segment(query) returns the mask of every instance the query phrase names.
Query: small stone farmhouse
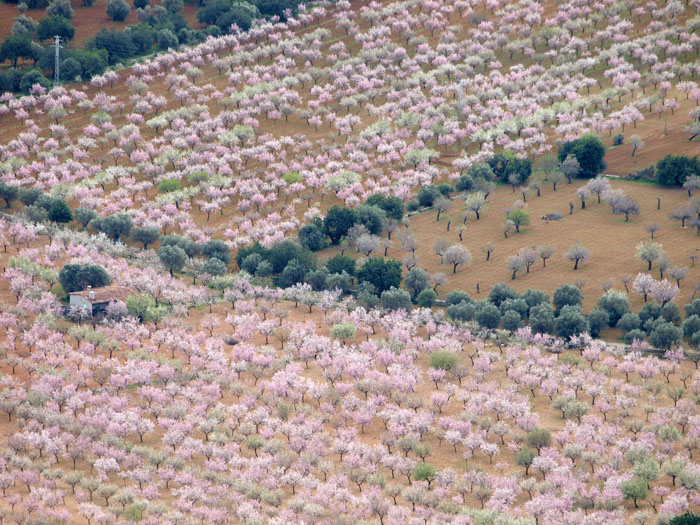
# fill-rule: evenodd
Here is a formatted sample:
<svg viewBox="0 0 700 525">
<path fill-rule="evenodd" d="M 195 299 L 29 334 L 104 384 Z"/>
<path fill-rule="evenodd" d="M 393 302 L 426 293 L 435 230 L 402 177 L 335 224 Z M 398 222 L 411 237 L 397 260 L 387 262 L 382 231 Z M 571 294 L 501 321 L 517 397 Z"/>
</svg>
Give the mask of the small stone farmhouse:
<svg viewBox="0 0 700 525">
<path fill-rule="evenodd" d="M 111 285 L 107 286 L 94 288 L 88 287 L 86 290 L 71 292 L 69 297 L 70 301 L 70 306 L 89 310 L 91 314 L 95 314 L 105 310 L 108 304 L 112 301 L 120 301 L 125 302 L 127 297 L 134 292 L 130 287 L 117 285 Z"/>
</svg>

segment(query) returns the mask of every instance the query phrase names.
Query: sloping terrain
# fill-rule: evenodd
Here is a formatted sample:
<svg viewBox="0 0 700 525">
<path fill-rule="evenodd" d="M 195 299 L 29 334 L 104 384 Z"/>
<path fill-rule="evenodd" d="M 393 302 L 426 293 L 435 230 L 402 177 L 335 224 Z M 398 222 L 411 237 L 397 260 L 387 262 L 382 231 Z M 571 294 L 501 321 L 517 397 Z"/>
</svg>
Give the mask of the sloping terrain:
<svg viewBox="0 0 700 525">
<path fill-rule="evenodd" d="M 443 309 L 367 310 L 333 291 L 295 293 L 238 275 L 222 290 L 201 285 L 208 275 L 194 264 L 171 277 L 154 251 L 106 239 L 73 223 L 63 228 L 25 222 L 26 207 L 15 200 L 1 223 L 0 399 L 3 451 L 0 457 L 0 516 L 8 523 L 269 523 L 494 524 L 531 525 L 653 523 L 699 506 L 698 399 L 697 352 L 649 356 L 638 341 L 631 349 L 582 336 L 563 341 L 522 328 L 510 333 L 447 320 Z M 135 224 L 198 241 L 224 240 L 232 251 L 258 242 L 268 248 L 337 204 L 354 208 L 376 192 L 410 199 L 428 183 L 451 182 L 503 149 L 538 162 L 561 143 L 592 131 L 608 145 L 606 173 L 625 174 L 650 165 L 667 153 L 696 154 L 698 145 L 683 132 L 698 101 L 698 2 L 408 0 L 364 3 L 343 1 L 310 5 L 285 23 L 263 22 L 247 33 L 219 38 L 69 87 L 17 99 L 5 95 L 0 106 L 0 173 L 5 184 L 39 188 L 104 217 L 126 211 Z M 698 249 L 696 231 L 668 218 L 671 211 L 689 201 L 686 191 L 611 179 L 641 206 L 629 223 L 591 196 L 583 210 L 575 193 L 585 180 L 556 186 L 495 187 L 480 220 L 469 217 L 460 240 L 464 195 L 437 222 L 435 210 L 421 211 L 398 228 L 386 255 L 402 260 L 400 232 L 414 232 L 419 267 L 448 275 L 439 291 L 466 290 L 476 298 L 476 282 L 485 296 L 498 282 L 547 291 L 579 278 L 588 311 L 605 279 L 623 290 L 622 275 L 646 271 L 633 252 L 652 221 L 660 225 L 656 238 L 676 266 L 688 265 Z M 101 324 L 68 322 L 56 298 L 58 270 L 68 262 L 102 264 L 114 283 L 132 286 L 148 304 L 135 319 L 124 304 L 114 304 Z M 555 247 L 552 260 L 511 281 L 506 258 L 532 245 Z M 470 248 L 473 261 L 453 274 L 432 249 L 439 238 Z M 503 236 L 503 210 L 526 197 L 532 224 Z M 574 272 L 562 254 L 578 240 L 592 252 L 592 260 Z M 677 302 L 690 301 L 699 270 L 690 266 Z M 629 139 L 634 133 L 646 144 L 632 157 Z M 488 263 L 479 249 L 491 241 L 496 247 Z M 537 218 L 555 211 L 564 215 L 558 223 Z M 611 147 L 617 133 L 624 133 L 625 144 Z M 632 295 L 635 310 L 644 301 Z"/>
</svg>

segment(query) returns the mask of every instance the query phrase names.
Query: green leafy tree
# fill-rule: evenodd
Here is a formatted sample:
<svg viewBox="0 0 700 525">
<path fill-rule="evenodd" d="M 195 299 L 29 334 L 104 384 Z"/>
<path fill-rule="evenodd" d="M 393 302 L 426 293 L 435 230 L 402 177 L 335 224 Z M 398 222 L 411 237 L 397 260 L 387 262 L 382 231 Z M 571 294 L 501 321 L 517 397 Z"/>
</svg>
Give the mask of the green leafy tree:
<svg viewBox="0 0 700 525">
<path fill-rule="evenodd" d="M 656 169 L 656 179 L 659 184 L 670 186 L 682 186 L 688 177 L 700 174 L 700 160 L 697 156 L 691 157 L 680 155 L 671 155 L 669 154 L 657 162 Z"/>
<path fill-rule="evenodd" d="M 157 188 L 158 193 L 164 194 L 176 191 L 180 189 L 181 185 L 178 179 L 169 178 L 165 178 L 160 181 Z"/>
<path fill-rule="evenodd" d="M 221 260 L 224 264 L 228 264 L 230 261 L 229 249 L 228 245 L 224 242 L 220 240 L 211 240 L 203 245 L 202 250 L 202 254 L 208 257 L 212 257 Z"/>
<path fill-rule="evenodd" d="M 402 309 L 410 312 L 412 305 L 410 295 L 407 291 L 393 287 L 382 292 L 380 296 L 382 307 L 388 310 L 395 310 Z"/>
<path fill-rule="evenodd" d="M 130 294 L 127 298 L 125 302 L 129 315 L 136 318 L 142 322 L 158 322 L 166 313 L 165 309 L 156 305 L 155 300 L 149 294 Z"/>
<path fill-rule="evenodd" d="M 290 287 L 297 283 L 303 282 L 304 278 L 308 271 L 308 269 L 297 259 L 292 259 L 284 268 L 279 278 L 279 285 L 285 288 Z"/>
<path fill-rule="evenodd" d="M 74 12 L 72 8 L 69 0 L 51 0 L 51 1 L 46 9 L 46 15 L 51 16 L 56 15 L 61 16 L 67 19 L 72 19 L 74 16 Z"/>
<path fill-rule="evenodd" d="M 611 289 L 598 299 L 597 307 L 606 312 L 609 317 L 609 326 L 615 326 L 624 314 L 625 315 L 629 310 L 630 305 L 625 293 L 623 292 Z"/>
<path fill-rule="evenodd" d="M 349 323 L 341 323 L 335 324 L 331 327 L 330 334 L 332 338 L 340 340 L 344 343 L 348 340 L 351 340 L 355 338 L 357 330 L 356 325 L 348 322 Z"/>
<path fill-rule="evenodd" d="M 601 332 L 610 325 L 609 320 L 609 316 L 607 312 L 598 308 L 596 308 L 589 313 L 587 317 L 589 325 L 589 332 L 592 337 L 599 337 Z"/>
<path fill-rule="evenodd" d="M 529 467 L 531 466 L 534 459 L 538 454 L 533 448 L 523 447 L 517 452 L 515 457 L 517 465 L 525 468 L 525 475 L 528 476 L 529 474 Z"/>
<path fill-rule="evenodd" d="M 48 211 L 48 219 L 54 222 L 61 223 L 66 223 L 70 222 L 73 218 L 72 212 L 66 202 L 62 199 L 55 199 L 51 205 L 50 209 Z"/>
<path fill-rule="evenodd" d="M 0 61 L 8 60 L 13 62 L 13 67 L 17 67 L 17 63 L 20 58 L 31 59 L 34 57 L 34 52 L 31 43 L 31 39 L 25 35 L 10 35 L 5 40 L 0 48 Z"/>
<path fill-rule="evenodd" d="M 67 58 L 62 60 L 60 64 L 60 74 L 61 80 L 66 81 L 71 81 L 75 80 L 78 76 L 82 75 L 82 68 L 81 63 L 77 60 L 73 58 Z"/>
<path fill-rule="evenodd" d="M 527 159 L 521 159 L 517 157 L 509 151 L 505 150 L 496 154 L 487 162 L 497 180 L 504 183 L 510 183 L 510 175 L 515 175 L 515 181 L 520 184 L 524 184 L 530 177 L 532 170 L 531 160 Z"/>
<path fill-rule="evenodd" d="M 327 213 L 323 223 L 326 234 L 330 237 L 332 244 L 338 244 L 341 238 L 347 234 L 350 229 L 358 222 L 358 218 L 357 214 L 354 210 L 334 205 Z"/>
<path fill-rule="evenodd" d="M 400 197 L 394 196 L 387 196 L 383 194 L 373 194 L 367 199 L 366 203 L 367 205 L 376 206 L 385 211 L 387 218 L 395 219 L 397 221 L 401 221 L 404 214 L 404 204 Z"/>
<path fill-rule="evenodd" d="M 424 462 L 420 462 L 415 468 L 413 473 L 415 481 L 427 481 L 429 490 L 437 474 L 437 470 L 432 464 Z"/>
<path fill-rule="evenodd" d="M 37 27 L 37 38 L 40 40 L 47 40 L 52 39 L 57 35 L 61 37 L 64 41 L 68 41 L 72 40 L 75 34 L 75 29 L 69 19 L 58 15 L 52 15 L 44 18 L 40 21 Z"/>
<path fill-rule="evenodd" d="M 285 239 L 276 243 L 263 255 L 264 259 L 271 263 L 273 268 L 273 274 L 281 273 L 290 261 L 294 259 L 298 261 L 302 268 L 307 272 L 316 267 L 316 260 L 314 254 L 309 250 L 297 242 L 291 239 Z"/>
<path fill-rule="evenodd" d="M 18 198 L 19 194 L 19 190 L 18 186 L 6 184 L 5 182 L 0 181 L 0 196 L 5 202 L 6 208 L 10 208 L 12 202 Z"/>
<path fill-rule="evenodd" d="M 430 185 L 425 185 L 420 188 L 417 196 L 420 206 L 425 207 L 429 207 L 433 205 L 436 199 L 440 196 L 440 193 L 436 186 Z"/>
<path fill-rule="evenodd" d="M 110 276 L 102 266 L 91 264 L 67 264 L 59 271 L 59 282 L 66 293 L 83 290 L 90 286 L 94 288 L 110 285 Z"/>
<path fill-rule="evenodd" d="M 404 282 L 405 286 L 411 291 L 412 296 L 411 298 L 415 301 L 421 292 L 428 287 L 429 279 L 430 278 L 427 272 L 419 268 L 412 268 L 406 275 Z"/>
<path fill-rule="evenodd" d="M 638 501 L 646 499 L 648 497 L 649 489 L 646 482 L 642 479 L 638 478 L 632 478 L 632 479 L 624 481 L 620 485 L 620 490 L 626 499 L 632 499 L 635 508 L 638 508 Z"/>
<path fill-rule="evenodd" d="M 74 217 L 77 222 L 82 225 L 83 228 L 86 228 L 87 226 L 92 220 L 97 218 L 98 216 L 96 212 L 92 210 L 84 208 L 77 208 L 74 212 Z"/>
<path fill-rule="evenodd" d="M 458 357 L 456 353 L 448 350 L 437 350 L 429 354 L 429 366 L 434 369 L 438 369 L 448 371 L 454 370 L 457 366 L 458 362 Z"/>
<path fill-rule="evenodd" d="M 528 446 L 533 448 L 537 450 L 538 454 L 540 453 L 542 448 L 550 446 L 551 442 L 551 435 L 549 431 L 545 428 L 535 428 L 526 433 L 526 442 Z"/>
<path fill-rule="evenodd" d="M 578 176 L 584 178 L 593 178 L 603 171 L 606 166 L 604 159 L 605 153 L 605 149 L 599 138 L 594 135 L 589 133 L 576 140 L 564 143 L 560 148 L 558 152 L 558 159 L 560 163 L 564 161 L 570 153 L 575 156 L 579 164 L 580 169 Z"/>
<path fill-rule="evenodd" d="M 48 89 L 51 84 L 49 80 L 37 69 L 30 69 L 22 74 L 19 85 L 20 90 L 24 93 L 29 93 L 33 86 L 37 84 L 44 88 Z"/>
<path fill-rule="evenodd" d="M 119 239 L 120 237 L 129 235 L 133 226 L 133 222 L 131 218 L 127 213 L 122 212 L 102 218 L 94 219 L 92 222 L 93 226 L 99 231 L 104 233 L 115 241 Z"/>
<path fill-rule="evenodd" d="M 669 525 L 700 525 L 700 516 L 697 515 L 691 512 L 687 512 L 679 516 L 674 517 L 669 521 Z"/>
<path fill-rule="evenodd" d="M 131 233 L 131 240 L 134 242 L 142 243 L 144 249 L 147 249 L 149 245 L 155 242 L 160 238 L 160 234 L 158 228 L 154 227 L 133 227 Z"/>
<path fill-rule="evenodd" d="M 682 329 L 666 321 L 658 321 L 649 335 L 649 339 L 652 345 L 658 348 L 665 349 L 669 349 L 680 343 L 683 337 L 683 333 Z"/>
<path fill-rule="evenodd" d="M 136 52 L 136 48 L 131 35 L 123 31 L 117 31 L 110 29 L 102 28 L 86 45 L 89 50 L 95 50 L 105 52 L 108 64 L 115 64 L 123 60 L 133 56 Z"/>
<path fill-rule="evenodd" d="M 520 226 L 526 226 L 530 224 L 530 215 L 528 211 L 522 208 L 516 208 L 508 213 L 507 218 L 512 221 L 516 229 L 516 233 L 520 233 Z"/>
<path fill-rule="evenodd" d="M 571 285 L 565 284 L 556 289 L 553 295 L 553 304 L 557 311 L 559 311 L 565 306 L 582 306 L 584 295 L 578 287 Z"/>
<path fill-rule="evenodd" d="M 178 37 L 171 29 L 167 28 L 161 28 L 156 34 L 156 42 L 159 48 L 163 50 L 173 49 L 177 47 L 179 43 Z"/>
<path fill-rule="evenodd" d="M 129 14 L 131 9 L 127 2 L 124 0 L 107 0 L 107 5 L 106 12 L 109 17 L 116 21 L 120 22 L 125 20 Z"/>
<path fill-rule="evenodd" d="M 355 275 L 356 264 L 355 259 L 344 255 L 338 254 L 326 260 L 325 266 L 330 274 L 340 274 L 344 272 L 351 276 L 351 277 Z"/>
<path fill-rule="evenodd" d="M 460 290 L 455 290 L 447 293 L 445 299 L 448 305 L 455 305 L 459 304 L 464 301 L 470 303 L 472 300 L 468 293 Z"/>
<path fill-rule="evenodd" d="M 171 277 L 175 274 L 172 272 L 181 270 L 187 262 L 188 258 L 184 250 L 177 246 L 163 246 L 159 249 L 158 254 L 162 264 L 168 269 Z"/>
<path fill-rule="evenodd" d="M 501 321 L 501 314 L 499 309 L 494 304 L 487 303 L 478 308 L 475 315 L 476 321 L 485 328 L 490 329 L 497 329 Z"/>
<path fill-rule="evenodd" d="M 402 278 L 402 266 L 400 262 L 396 260 L 370 257 L 356 273 L 358 282 L 366 282 L 374 286 L 374 289 L 379 293 L 386 291 L 392 287 L 397 288 L 400 286 Z"/>
<path fill-rule="evenodd" d="M 565 339 L 582 333 L 589 332 L 589 326 L 587 318 L 583 314 L 578 306 L 564 306 L 561 311 L 555 322 L 555 327 L 556 335 Z"/>
<path fill-rule="evenodd" d="M 543 303 L 531 308 L 530 313 L 529 325 L 534 333 L 552 333 L 554 330 L 554 309 L 547 303 Z"/>
<path fill-rule="evenodd" d="M 221 259 L 214 257 L 209 257 L 205 262 L 203 266 L 203 272 L 208 274 L 212 276 L 220 276 L 226 274 L 227 270 L 227 265 Z M 261 263 L 258 267 L 258 272 L 260 269 Z"/>
<path fill-rule="evenodd" d="M 312 223 L 302 226 L 299 231 L 299 241 L 301 245 L 312 251 L 318 251 L 325 247 L 325 240 L 326 236 L 323 232 L 317 225 Z"/>
<path fill-rule="evenodd" d="M 387 218 L 386 217 L 386 212 L 382 209 L 376 206 L 370 205 L 361 205 L 355 210 L 357 215 L 358 223 L 363 225 L 366 227 L 370 234 L 379 235 L 385 227 Z"/>
<path fill-rule="evenodd" d="M 438 296 L 436 292 L 430 288 L 426 288 L 419 293 L 416 300 L 416 304 L 420 307 L 424 308 L 428 308 L 432 307 L 436 300 Z"/>
</svg>

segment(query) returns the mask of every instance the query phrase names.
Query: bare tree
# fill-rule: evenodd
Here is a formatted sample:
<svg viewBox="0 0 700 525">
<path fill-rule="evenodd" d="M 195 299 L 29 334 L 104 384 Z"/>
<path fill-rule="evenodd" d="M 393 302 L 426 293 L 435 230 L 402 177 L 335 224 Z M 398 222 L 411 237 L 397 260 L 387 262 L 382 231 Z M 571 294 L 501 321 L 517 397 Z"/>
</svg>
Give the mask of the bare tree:
<svg viewBox="0 0 700 525">
<path fill-rule="evenodd" d="M 635 134 L 630 137 L 628 141 L 633 147 L 632 151 L 631 156 L 634 157 L 637 151 L 642 149 L 646 146 L 645 145 L 644 141 L 643 141 L 640 136 Z"/>
<path fill-rule="evenodd" d="M 669 215 L 670 219 L 679 220 L 681 221 L 681 227 L 684 228 L 687 220 L 693 216 L 693 214 L 688 206 L 684 206 L 679 208 L 674 209 Z"/>
<path fill-rule="evenodd" d="M 664 272 L 672 266 L 672 262 L 671 261 L 666 254 L 662 254 L 657 260 L 657 266 L 659 270 L 660 279 L 664 279 Z"/>
<path fill-rule="evenodd" d="M 390 240 L 391 238 L 392 233 L 396 231 L 399 227 L 399 223 L 394 219 L 389 218 L 387 221 L 385 229 L 386 230 L 388 239 Z"/>
<path fill-rule="evenodd" d="M 512 188 L 512 192 L 515 193 L 515 188 L 518 184 L 520 181 L 520 179 L 517 173 L 513 173 L 509 174 L 508 179 L 509 184 L 511 184 Z"/>
<path fill-rule="evenodd" d="M 457 231 L 458 235 L 460 241 L 463 241 L 463 234 L 466 230 L 465 226 L 460 226 Z"/>
<path fill-rule="evenodd" d="M 474 192 L 469 194 L 465 200 L 465 209 L 474 213 L 478 221 L 480 218 L 480 212 L 484 210 L 487 207 L 485 194 L 482 192 Z"/>
<path fill-rule="evenodd" d="M 431 275 L 431 279 L 433 283 L 433 291 L 437 292 L 438 287 L 446 283 L 447 281 L 447 277 L 444 273 L 440 272 L 436 272 Z"/>
<path fill-rule="evenodd" d="M 414 254 L 416 253 L 410 253 L 412 254 L 408 255 L 403 259 L 404 265 L 409 272 L 411 270 L 418 265 L 418 256 Z"/>
<path fill-rule="evenodd" d="M 482 252 L 486 253 L 486 261 L 489 261 L 490 259 L 491 254 L 495 251 L 495 244 L 491 242 L 488 242 L 482 246 L 481 249 Z"/>
<path fill-rule="evenodd" d="M 586 199 L 589 197 L 590 193 L 585 185 L 581 187 L 576 190 L 576 196 L 580 199 L 581 203 L 581 209 L 585 209 L 586 207 Z"/>
<path fill-rule="evenodd" d="M 700 235 L 700 217 L 696 216 L 693 216 L 689 221 L 688 223 L 690 227 L 692 227 L 696 229 L 696 233 L 699 237 Z"/>
<path fill-rule="evenodd" d="M 693 299 L 695 299 L 697 293 L 700 292 L 700 282 L 696 282 L 693 286 L 693 293 L 691 297 Z"/>
<path fill-rule="evenodd" d="M 444 239 L 437 239 L 433 245 L 433 249 L 434 253 L 440 257 L 442 262 L 445 251 L 450 247 L 450 243 Z"/>
<path fill-rule="evenodd" d="M 569 154 L 566 158 L 560 165 L 561 170 L 568 180 L 568 183 L 571 184 L 573 178 L 577 176 L 580 171 L 580 165 L 577 159 L 573 154 Z"/>
<path fill-rule="evenodd" d="M 689 271 L 689 267 L 679 267 L 677 266 L 670 269 L 668 273 L 671 278 L 676 281 L 677 286 L 680 288 L 680 281 L 687 277 Z"/>
<path fill-rule="evenodd" d="M 532 190 L 536 191 L 538 197 L 542 196 L 541 195 L 541 183 L 539 180 L 535 180 L 530 182 L 529 187 Z"/>
<path fill-rule="evenodd" d="M 689 198 L 692 195 L 692 190 L 700 189 L 700 178 L 697 174 L 688 176 L 683 184 L 683 188 L 687 190 Z"/>
<path fill-rule="evenodd" d="M 604 293 L 606 293 L 611 289 L 614 287 L 614 279 L 610 278 L 612 279 L 606 279 L 602 281 L 601 285 L 601 289 L 602 289 Z"/>
<path fill-rule="evenodd" d="M 538 167 L 544 172 L 546 177 L 549 178 L 549 176 L 558 166 L 558 162 L 557 157 L 553 154 L 549 154 L 542 157 L 538 163 Z"/>
<path fill-rule="evenodd" d="M 645 229 L 651 236 L 651 240 L 655 239 L 654 238 L 654 234 L 660 229 L 659 225 L 655 222 L 651 224 L 650 224 L 645 227 Z"/>
<path fill-rule="evenodd" d="M 402 246 L 402 251 L 407 252 L 415 253 L 417 247 L 417 243 L 414 233 L 406 229 L 398 233 L 397 236 Z"/>
<path fill-rule="evenodd" d="M 611 202 L 611 207 L 613 214 L 617 215 L 621 214 L 625 214 L 625 222 L 629 222 L 630 215 L 635 216 L 639 215 L 640 211 L 637 201 L 626 196 L 621 199 L 616 201 L 614 205 Z"/>
<path fill-rule="evenodd" d="M 634 276 L 632 274 L 626 273 L 622 275 L 621 280 L 624 286 L 627 293 L 629 293 L 629 284 L 634 280 Z"/>
<path fill-rule="evenodd" d="M 548 176 L 548 180 L 553 186 L 553 191 L 556 191 L 556 187 L 560 182 L 564 180 L 565 177 L 564 174 L 559 171 L 555 171 Z"/>
<path fill-rule="evenodd" d="M 456 273 L 457 266 L 469 264 L 472 257 L 468 249 L 462 245 L 454 244 L 447 249 L 444 254 L 443 259 L 446 264 L 453 264 L 453 273 Z"/>
<path fill-rule="evenodd" d="M 569 251 L 564 254 L 564 258 L 573 262 L 574 262 L 574 266 L 573 270 L 577 270 L 579 265 L 585 263 L 590 260 L 591 256 L 589 250 L 582 246 L 579 242 L 570 247 Z"/>
<path fill-rule="evenodd" d="M 384 257 L 386 257 L 389 249 L 393 246 L 393 242 L 389 239 L 382 239 L 382 245 L 384 249 Z"/>
<path fill-rule="evenodd" d="M 610 184 L 607 178 L 599 176 L 595 178 L 590 180 L 586 185 L 589 192 L 596 195 L 598 203 L 602 202 L 601 201 L 601 196 L 606 192 L 611 190 Z"/>
<path fill-rule="evenodd" d="M 539 251 L 534 247 L 530 248 L 524 248 L 520 250 L 519 254 L 525 264 L 526 268 L 526 273 L 529 273 L 531 266 L 538 260 L 539 256 Z"/>
<path fill-rule="evenodd" d="M 367 257 L 368 256 L 379 248 L 381 240 L 378 236 L 367 234 L 363 234 L 358 238 L 356 243 L 358 252 L 364 253 Z"/>
<path fill-rule="evenodd" d="M 546 260 L 552 257 L 552 256 L 555 252 L 555 249 L 551 246 L 546 246 L 539 249 L 539 256 L 543 261 L 543 267 L 546 267 Z"/>
<path fill-rule="evenodd" d="M 508 238 L 508 233 L 512 232 L 515 228 L 515 224 L 512 220 L 508 219 L 507 219 L 503 225 L 502 228 L 505 238 Z"/>
<path fill-rule="evenodd" d="M 511 279 L 515 279 L 517 272 L 521 271 L 525 268 L 526 264 L 521 255 L 509 256 L 507 264 L 507 269 L 512 272 Z"/>
<path fill-rule="evenodd" d="M 449 211 L 453 206 L 453 202 L 446 198 L 442 197 L 437 199 L 434 204 L 434 208 L 436 209 L 437 213 L 436 221 L 439 222 L 441 214 Z"/>
</svg>

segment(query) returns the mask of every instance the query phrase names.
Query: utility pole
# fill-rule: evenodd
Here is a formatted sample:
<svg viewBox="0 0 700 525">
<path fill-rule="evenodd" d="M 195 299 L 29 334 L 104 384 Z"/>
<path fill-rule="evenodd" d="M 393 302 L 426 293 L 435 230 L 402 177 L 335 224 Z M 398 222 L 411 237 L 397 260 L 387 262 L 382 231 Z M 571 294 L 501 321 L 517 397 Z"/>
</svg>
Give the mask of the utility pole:
<svg viewBox="0 0 700 525">
<path fill-rule="evenodd" d="M 58 85 L 59 81 L 59 74 L 60 60 L 59 56 L 60 52 L 59 52 L 61 45 L 60 46 L 61 38 L 58 34 L 54 37 L 55 41 L 55 56 L 54 79 L 54 86 Z"/>
</svg>

